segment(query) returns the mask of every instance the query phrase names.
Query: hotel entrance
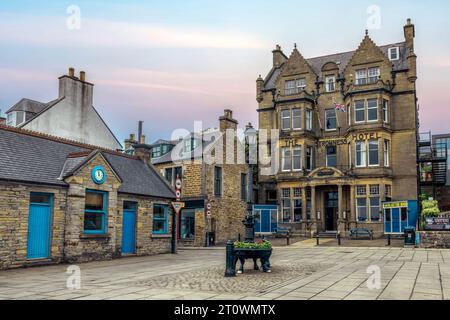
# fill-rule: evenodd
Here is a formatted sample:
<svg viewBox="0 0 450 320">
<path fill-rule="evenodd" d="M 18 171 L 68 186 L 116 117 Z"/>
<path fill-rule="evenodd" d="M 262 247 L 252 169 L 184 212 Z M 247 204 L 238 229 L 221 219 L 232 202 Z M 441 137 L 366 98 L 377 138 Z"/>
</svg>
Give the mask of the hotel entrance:
<svg viewBox="0 0 450 320">
<path fill-rule="evenodd" d="M 337 227 L 338 215 L 339 206 L 338 199 L 339 201 L 339 196 L 338 192 L 332 191 L 334 192 L 325 192 L 325 227 L 326 231 L 337 231 Z"/>
</svg>

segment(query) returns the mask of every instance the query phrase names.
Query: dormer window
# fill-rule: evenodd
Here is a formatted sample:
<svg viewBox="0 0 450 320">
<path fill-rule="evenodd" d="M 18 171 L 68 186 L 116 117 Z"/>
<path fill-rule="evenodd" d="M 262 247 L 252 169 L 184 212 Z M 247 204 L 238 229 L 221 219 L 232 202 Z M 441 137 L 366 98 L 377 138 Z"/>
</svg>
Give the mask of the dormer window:
<svg viewBox="0 0 450 320">
<path fill-rule="evenodd" d="M 335 90 L 335 77 L 333 76 L 327 76 L 325 80 L 326 88 L 326 92 L 334 92 Z"/>
<path fill-rule="evenodd" d="M 368 83 L 370 84 L 375 83 L 379 80 L 380 74 L 380 69 L 379 67 L 375 67 L 373 68 L 369 68 L 368 71 Z"/>
<path fill-rule="evenodd" d="M 26 122 L 26 113 L 23 111 L 14 111 L 16 112 L 9 113 L 7 116 L 7 120 L 6 124 L 9 126 L 16 127 Z"/>
<path fill-rule="evenodd" d="M 373 68 L 365 69 L 361 69 L 356 71 L 356 85 L 361 85 L 372 84 L 377 83 L 380 77 L 380 68 L 378 67 L 371 67 Z"/>
<path fill-rule="evenodd" d="M 391 47 L 393 48 L 389 48 L 389 60 L 391 61 L 395 61 L 400 59 L 399 48 L 400 47 Z"/>
</svg>

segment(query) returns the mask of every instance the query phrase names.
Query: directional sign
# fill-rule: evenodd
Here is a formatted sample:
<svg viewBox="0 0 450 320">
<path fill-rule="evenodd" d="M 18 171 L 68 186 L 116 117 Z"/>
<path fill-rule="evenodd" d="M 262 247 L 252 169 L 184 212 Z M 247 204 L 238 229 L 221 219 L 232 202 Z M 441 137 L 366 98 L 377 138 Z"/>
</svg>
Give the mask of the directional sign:
<svg viewBox="0 0 450 320">
<path fill-rule="evenodd" d="M 179 214 L 180 211 L 185 207 L 185 203 L 183 202 L 172 202 L 172 205 L 176 213 Z"/>
</svg>

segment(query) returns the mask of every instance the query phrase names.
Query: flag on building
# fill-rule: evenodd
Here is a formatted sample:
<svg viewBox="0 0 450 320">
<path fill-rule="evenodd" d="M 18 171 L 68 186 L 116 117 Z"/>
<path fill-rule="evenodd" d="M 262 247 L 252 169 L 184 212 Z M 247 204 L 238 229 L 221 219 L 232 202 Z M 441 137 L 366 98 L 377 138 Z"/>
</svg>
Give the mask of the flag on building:
<svg viewBox="0 0 450 320">
<path fill-rule="evenodd" d="M 337 103 L 338 102 L 334 101 L 334 105 L 336 110 L 343 112 L 347 112 L 346 111 L 345 105 Z"/>
</svg>

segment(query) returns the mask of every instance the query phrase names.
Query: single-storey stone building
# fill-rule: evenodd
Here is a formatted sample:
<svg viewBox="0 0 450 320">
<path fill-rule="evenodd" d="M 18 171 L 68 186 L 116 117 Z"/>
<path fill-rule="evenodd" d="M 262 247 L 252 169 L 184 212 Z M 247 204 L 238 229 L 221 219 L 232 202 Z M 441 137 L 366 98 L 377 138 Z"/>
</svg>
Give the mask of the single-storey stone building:
<svg viewBox="0 0 450 320">
<path fill-rule="evenodd" d="M 149 163 L 144 161 L 138 156 L 131 156 L 121 153 L 22 129 L 0 125 L 0 269 L 4 269 L 32 265 L 67 262 L 72 263 L 110 259 L 127 255 L 147 255 L 170 252 L 171 232 L 170 205 L 175 196 L 171 187 L 154 169 Z"/>
</svg>

